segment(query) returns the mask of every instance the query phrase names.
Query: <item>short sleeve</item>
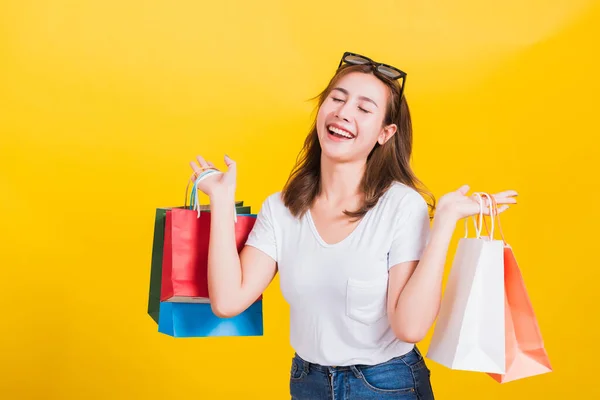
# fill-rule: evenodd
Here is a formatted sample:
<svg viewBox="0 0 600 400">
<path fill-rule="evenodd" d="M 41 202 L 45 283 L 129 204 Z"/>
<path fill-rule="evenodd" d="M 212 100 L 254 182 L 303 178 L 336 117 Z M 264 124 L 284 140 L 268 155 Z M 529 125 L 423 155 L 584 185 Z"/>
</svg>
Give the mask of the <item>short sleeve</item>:
<svg viewBox="0 0 600 400">
<path fill-rule="evenodd" d="M 269 197 L 263 203 L 259 212 L 255 223 L 250 233 L 246 242 L 246 245 L 254 247 L 260 250 L 272 258 L 277 262 L 277 244 L 273 214 Z"/>
<path fill-rule="evenodd" d="M 419 261 L 428 242 L 430 231 L 430 222 L 428 206 L 424 199 L 417 192 L 405 195 L 396 211 L 395 220 L 394 232 L 390 250 L 388 256 L 388 269 L 400 263 L 411 261 Z"/>
</svg>

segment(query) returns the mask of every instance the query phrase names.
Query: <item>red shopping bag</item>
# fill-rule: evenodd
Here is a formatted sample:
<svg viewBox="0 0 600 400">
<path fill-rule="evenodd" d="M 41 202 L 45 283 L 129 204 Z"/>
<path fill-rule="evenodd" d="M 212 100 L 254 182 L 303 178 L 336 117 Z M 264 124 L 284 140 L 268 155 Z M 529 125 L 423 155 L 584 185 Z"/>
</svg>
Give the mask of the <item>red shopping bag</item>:
<svg viewBox="0 0 600 400">
<path fill-rule="evenodd" d="M 495 218 L 504 242 L 505 322 L 505 357 L 506 367 L 505 374 L 487 373 L 499 383 L 504 383 L 546 373 L 553 371 L 545 348 L 543 339 L 523 277 L 512 248 L 507 244 L 502 231 L 498 213 Z"/>
<path fill-rule="evenodd" d="M 546 351 L 540 329 L 518 264 L 512 249 L 507 245 L 504 250 L 505 300 L 505 326 L 506 370 L 505 374 L 488 374 L 500 383 L 512 381 L 553 371 Z"/>
<path fill-rule="evenodd" d="M 206 210 L 199 213 L 193 210 L 181 208 L 176 208 L 166 211 L 161 290 L 160 300 L 174 302 L 190 302 L 209 303 L 209 298 L 207 275 L 208 251 L 210 234 L 211 216 Z M 235 239 L 238 252 L 242 250 L 256 220 L 256 215 L 238 215 L 235 224 Z"/>
</svg>

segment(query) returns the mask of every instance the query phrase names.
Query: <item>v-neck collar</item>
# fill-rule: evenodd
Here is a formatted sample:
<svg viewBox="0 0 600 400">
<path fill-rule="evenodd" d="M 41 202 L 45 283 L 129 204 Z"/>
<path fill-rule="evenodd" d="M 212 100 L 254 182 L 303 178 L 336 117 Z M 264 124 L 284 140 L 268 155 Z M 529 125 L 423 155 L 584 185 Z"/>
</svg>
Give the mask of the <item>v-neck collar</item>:
<svg viewBox="0 0 600 400">
<path fill-rule="evenodd" d="M 335 243 L 329 243 L 324 240 L 320 234 L 313 219 L 310 209 L 307 210 L 306 214 L 306 218 L 312 232 L 319 244 L 323 246 L 328 248 L 337 247 L 341 246 L 352 239 L 352 237 L 359 233 L 357 232 L 361 230 L 367 219 L 370 215 L 377 205 L 370 209 L 361 219 L 351 232 L 345 237 L 341 240 Z"/>
</svg>

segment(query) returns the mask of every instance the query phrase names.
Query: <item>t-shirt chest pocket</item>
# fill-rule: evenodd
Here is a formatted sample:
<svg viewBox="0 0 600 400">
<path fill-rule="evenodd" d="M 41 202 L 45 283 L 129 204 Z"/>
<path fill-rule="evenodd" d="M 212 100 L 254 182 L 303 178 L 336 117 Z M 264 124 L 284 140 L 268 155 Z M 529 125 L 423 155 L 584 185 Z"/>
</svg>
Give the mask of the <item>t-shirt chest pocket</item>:
<svg viewBox="0 0 600 400">
<path fill-rule="evenodd" d="M 352 278 L 347 279 L 346 304 L 346 313 L 348 317 L 354 320 L 367 325 L 375 323 L 387 314 L 386 307 L 388 278 L 387 280 L 387 274 L 384 278 L 370 279 L 367 280 Z"/>
</svg>

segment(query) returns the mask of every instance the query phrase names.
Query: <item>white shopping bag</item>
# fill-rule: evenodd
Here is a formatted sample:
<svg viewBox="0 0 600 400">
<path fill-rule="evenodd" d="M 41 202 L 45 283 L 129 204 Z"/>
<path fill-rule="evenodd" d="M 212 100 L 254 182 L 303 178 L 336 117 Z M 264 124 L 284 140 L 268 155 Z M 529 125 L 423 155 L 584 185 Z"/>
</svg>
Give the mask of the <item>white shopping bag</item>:
<svg viewBox="0 0 600 400">
<path fill-rule="evenodd" d="M 451 369 L 503 374 L 505 370 L 505 350 L 504 247 L 503 240 L 494 240 L 494 229 L 492 217 L 492 227 L 489 237 L 482 237 L 481 233 L 484 215 L 482 195 L 489 198 L 490 210 L 493 210 L 491 197 L 484 193 L 478 194 L 481 210 L 476 224 L 476 238 L 469 238 L 467 226 L 465 237 L 460 240 L 447 283 L 438 318 L 427 354 L 428 358 Z"/>
</svg>

